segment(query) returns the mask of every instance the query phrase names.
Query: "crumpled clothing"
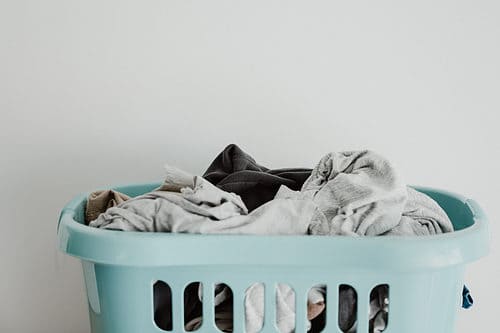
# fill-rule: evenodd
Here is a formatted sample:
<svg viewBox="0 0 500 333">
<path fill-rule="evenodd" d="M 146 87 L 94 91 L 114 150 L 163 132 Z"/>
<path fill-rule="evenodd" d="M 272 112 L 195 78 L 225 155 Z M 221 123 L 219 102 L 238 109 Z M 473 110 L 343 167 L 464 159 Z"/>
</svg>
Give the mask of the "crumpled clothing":
<svg viewBox="0 0 500 333">
<path fill-rule="evenodd" d="M 168 232 L 179 233 L 225 234 L 295 235 L 300 234 L 307 234 L 309 223 L 312 217 L 318 214 L 317 207 L 309 200 L 285 198 L 271 201 L 255 210 L 249 214 L 244 204 L 236 194 L 224 192 L 197 175 L 194 180 L 194 188 L 182 188 L 180 192 L 155 191 L 129 200 L 115 207 L 110 208 L 95 220 L 91 222 L 90 226 L 108 229 L 128 231 Z"/>
<path fill-rule="evenodd" d="M 167 166 L 167 175 L 166 180 L 159 190 L 133 198 L 115 207 L 111 207 L 104 213 L 99 215 L 97 219 L 91 222 L 89 226 L 116 230 L 133 231 L 208 233 L 260 234 L 264 235 L 281 234 L 307 234 L 309 223 L 315 214 L 319 213 L 316 206 L 312 201 L 301 198 L 286 198 L 273 200 L 261 206 L 250 213 L 238 195 L 221 190 L 199 176 L 188 177 L 182 171 Z M 294 318 L 290 317 L 290 309 L 294 309 L 294 304 L 289 304 L 288 293 L 278 297 L 278 313 L 282 314 L 281 326 L 288 327 L 294 323 Z M 248 311 L 254 311 L 255 315 L 259 316 L 259 308 L 255 303 L 259 298 L 258 288 L 247 297 Z M 223 328 L 230 324 L 227 315 L 222 309 L 216 316 L 217 321 Z M 196 328 L 201 322 L 195 318 L 187 323 L 186 328 Z M 224 305 L 228 295 L 220 295 L 221 300 L 215 306 Z M 255 320 L 247 320 L 249 329 Z M 263 318 L 263 311 L 259 317 Z M 174 191 L 164 191 L 168 189 Z"/>
<path fill-rule="evenodd" d="M 433 200 L 424 194 L 404 185 L 386 160 L 371 151 L 331 153 L 323 157 L 299 190 L 296 185 L 301 182 L 297 179 L 295 187 L 290 189 L 286 184 L 273 183 L 274 199 L 258 206 L 250 212 L 241 197 L 217 187 L 200 177 L 193 177 L 168 166 L 166 181 L 158 190 L 129 200 L 109 209 L 89 225 L 97 227 L 120 230 L 234 234 L 260 234 L 264 235 L 289 234 L 343 235 L 358 236 L 393 235 L 424 235 L 452 231 L 453 227 L 446 214 Z M 343 332 L 353 332 L 356 328 L 356 298 L 354 289 L 347 286 L 339 290 L 339 326 Z M 370 300 L 370 333 L 382 332 L 387 322 L 388 292 L 381 287 Z M 261 284 L 255 284 L 247 296 L 246 303 L 247 318 L 255 319 L 246 323 L 248 329 L 258 331 Z M 290 302 L 291 294 L 283 290 L 282 297 L 278 299 L 278 323 L 284 332 L 292 332 L 294 323 L 287 314 L 294 313 L 294 302 Z M 232 320 L 227 316 L 229 297 L 222 297 L 222 301 L 217 305 L 220 310 L 215 319 L 223 330 L 232 330 Z M 325 314 L 320 305 L 324 300 L 308 303 L 308 312 L 314 308 L 315 319 L 320 318 L 316 313 Z M 257 168 L 244 157 L 242 169 L 250 174 L 261 171 L 250 169 Z M 185 327 L 198 327 L 200 322 L 197 316 Z M 301 169 L 300 175 L 308 174 L 307 169 Z M 230 163 L 238 163 L 238 158 Z"/>
<path fill-rule="evenodd" d="M 302 186 L 301 193 L 310 198 L 316 203 L 326 218 L 327 224 L 313 223 L 311 233 L 318 234 L 359 236 L 372 236 L 384 234 L 396 226 L 400 221 L 407 198 L 407 192 L 405 184 L 400 180 L 393 167 L 386 159 L 373 152 L 365 150 L 366 151 L 352 151 L 336 153 L 330 153 L 323 157 Z"/>
<path fill-rule="evenodd" d="M 390 163 L 382 157 L 370 151 L 330 153 L 323 157 L 304 183 L 300 192 L 281 187 L 276 194 L 276 198 L 300 198 L 307 197 L 317 204 L 323 215 L 315 215 L 319 219 L 311 221 L 310 234 L 325 235 L 373 236 L 384 235 L 408 235 L 415 236 L 436 234 L 453 231 L 453 226 L 445 211 L 429 196 L 403 184 Z M 386 328 L 388 313 L 388 288 L 379 285 L 370 299 L 370 333 L 382 332 Z M 355 332 L 356 326 L 355 313 L 356 309 L 355 292 L 350 286 L 340 287 L 339 326 L 343 332 Z"/>
<path fill-rule="evenodd" d="M 214 316 L 214 320 L 218 329 L 224 332 L 232 332 L 233 328 L 232 299 L 232 293 L 229 287 L 224 284 L 217 284 L 215 288 L 214 307 L 215 305 Z M 199 283 L 195 283 L 197 290 L 192 292 L 197 298 L 195 302 L 198 306 L 199 310 L 197 316 L 184 316 L 188 319 L 184 326 L 185 331 L 194 331 L 200 328 L 203 322 L 202 315 L 203 285 Z"/>
<path fill-rule="evenodd" d="M 301 191 L 293 191 L 283 186 L 277 191 L 276 198 L 311 199 L 318 207 L 322 214 L 316 214 L 310 225 L 309 230 L 310 234 L 323 235 L 374 236 L 383 235 L 430 235 L 453 231 L 453 226 L 446 213 L 434 200 L 425 194 L 403 184 L 389 162 L 382 157 L 370 151 L 330 153 L 323 157 L 303 185 Z"/>
<path fill-rule="evenodd" d="M 131 198 L 130 197 L 122 193 L 112 190 L 102 190 L 93 192 L 88 196 L 86 205 L 85 216 L 85 224 L 89 225 L 89 223 L 97 218 L 100 214 L 105 212 L 108 208 L 116 206 L 125 201 Z"/>
<path fill-rule="evenodd" d="M 260 332 L 264 322 L 264 287 L 263 283 L 254 283 L 246 290 L 245 305 L 245 332 L 250 333 Z M 281 333 L 291 333 L 295 331 L 295 294 L 292 288 L 286 284 L 277 284 L 276 295 L 277 306 L 276 319 L 276 324 Z M 369 321 L 370 333 L 379 333 L 384 331 L 387 324 L 389 300 L 389 289 L 387 285 L 379 285 L 374 288 L 370 296 L 370 304 Z M 341 332 L 352 333 L 356 332 L 356 326 L 357 298 L 355 289 L 348 285 L 339 285 L 339 315 L 338 322 Z M 215 290 L 215 319 L 216 325 L 222 332 L 233 332 L 232 311 L 232 294 L 229 287 L 224 284 L 217 284 Z M 307 316 L 309 321 L 307 329 L 313 332 L 317 332 L 311 329 L 311 321 L 315 319 L 319 327 L 325 327 L 325 316 L 320 317 L 326 306 L 325 299 L 326 289 L 325 285 L 315 285 L 308 293 Z M 185 324 L 185 331 L 194 331 L 201 327 L 202 321 L 201 311 L 202 289 L 200 284 L 198 292 L 200 310 L 198 316 Z"/>
<path fill-rule="evenodd" d="M 280 283 L 276 287 L 276 299 L 277 305 L 276 320 L 276 324 L 280 332 L 285 333 L 292 333 L 295 329 L 295 292 L 289 285 Z M 247 291 L 245 302 L 246 326 L 246 332 L 251 333 L 259 332 L 263 326 L 264 320 L 264 285 L 261 283 L 254 283 Z M 307 315 L 307 319 L 311 320 L 318 316 L 325 308 L 325 285 L 317 285 L 310 289 L 308 293 Z M 312 323 L 308 322 L 308 331 Z"/>
<path fill-rule="evenodd" d="M 264 285 L 261 283 L 254 283 L 246 290 L 245 297 L 245 332 L 250 333 L 257 333 L 262 329 L 264 322 Z M 285 333 L 290 333 L 294 332 L 295 326 L 295 294 L 292 288 L 286 284 L 277 284 L 276 291 L 276 317 L 276 324 L 280 332 Z M 215 307 L 215 318 L 216 326 L 221 330 L 225 332 L 233 332 L 232 313 L 232 294 L 229 287 L 223 283 L 216 285 L 216 291 L 214 303 Z M 311 288 L 308 294 L 307 316 L 308 320 L 312 320 L 322 313 L 325 308 L 325 285 L 318 285 Z M 193 331 L 198 329 L 202 323 L 202 317 L 200 316 L 188 322 L 185 326 L 185 331 Z M 202 287 L 201 284 L 198 292 L 200 301 L 202 301 Z"/>
<path fill-rule="evenodd" d="M 247 207 L 250 212 L 265 203 L 274 199 L 276 193 L 282 184 L 293 190 L 299 190 L 304 182 L 310 175 L 311 169 L 303 168 L 291 168 L 275 169 L 271 170 L 258 164 L 254 159 L 243 151 L 236 144 L 230 144 L 215 159 L 202 176 L 213 184 L 225 191 L 234 193 L 239 195 Z"/>
<path fill-rule="evenodd" d="M 389 300 L 389 290 L 388 285 L 377 285 L 372 291 L 370 295 L 369 322 L 369 333 L 380 333 L 384 331 L 387 325 Z M 357 297 L 355 289 L 349 285 L 343 284 L 339 286 L 339 292 L 338 325 L 341 331 L 345 333 L 355 333 L 356 331 Z M 316 317 L 314 323 L 318 326 L 317 330 L 313 327 L 309 332 L 320 332 L 322 327 L 325 327 L 326 322 L 324 314 L 323 312 L 321 316 Z M 326 291 L 322 285 L 318 285 L 321 291 L 320 295 L 324 295 Z"/>
<path fill-rule="evenodd" d="M 425 194 L 407 186 L 407 199 L 402 216 L 398 225 L 387 232 L 383 235 L 396 235 L 400 236 L 409 235 L 421 236 L 439 234 L 454 231 L 453 225 L 446 213 L 434 200 Z"/>
<path fill-rule="evenodd" d="M 370 296 L 369 328 L 369 332 L 374 333 L 380 333 L 384 331 L 387 325 L 388 318 L 389 296 L 389 286 L 384 284 L 385 285 L 380 285 L 374 288 Z"/>
</svg>

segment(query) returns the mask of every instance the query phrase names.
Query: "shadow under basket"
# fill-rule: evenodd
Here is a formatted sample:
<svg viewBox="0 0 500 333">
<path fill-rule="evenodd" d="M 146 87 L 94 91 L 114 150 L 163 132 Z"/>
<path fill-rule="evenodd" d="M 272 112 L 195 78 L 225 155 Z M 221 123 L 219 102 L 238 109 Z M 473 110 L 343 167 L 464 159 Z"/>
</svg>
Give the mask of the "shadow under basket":
<svg viewBox="0 0 500 333">
<path fill-rule="evenodd" d="M 454 333 L 457 311 L 461 307 L 463 280 L 465 265 L 487 254 L 488 250 L 488 232 L 485 214 L 476 202 L 456 194 L 430 188 L 414 187 L 433 198 L 446 211 L 454 226 L 455 232 L 430 236 L 391 236 L 375 237 L 309 236 L 212 235 L 126 232 L 92 228 L 83 224 L 87 194 L 80 195 L 67 204 L 62 211 L 58 227 L 59 250 L 82 260 L 87 293 L 92 333 L 137 333 L 184 332 L 184 289 L 195 281 L 203 284 L 203 323 L 196 332 L 211 333 L 219 331 L 215 323 L 214 296 L 215 284 L 222 283 L 230 287 L 233 297 L 233 332 L 245 332 L 245 292 L 253 283 L 262 283 L 264 287 L 264 322 L 261 333 L 279 332 L 276 324 L 276 286 L 281 283 L 289 285 L 295 291 L 295 332 L 307 332 L 307 293 L 312 286 L 320 284 L 326 285 L 326 324 L 322 332 L 343 333 L 338 324 L 339 303 L 339 287 L 347 285 L 354 289 L 357 297 L 357 333 L 369 333 L 370 294 L 376 286 L 385 285 L 390 291 L 388 322 L 385 333 Z M 159 328 L 154 313 L 154 287 L 160 281 L 168 287 L 170 307 L 170 326 Z M 153 190 L 159 184 L 141 184 L 114 188 L 130 196 L 136 196 Z"/>
</svg>

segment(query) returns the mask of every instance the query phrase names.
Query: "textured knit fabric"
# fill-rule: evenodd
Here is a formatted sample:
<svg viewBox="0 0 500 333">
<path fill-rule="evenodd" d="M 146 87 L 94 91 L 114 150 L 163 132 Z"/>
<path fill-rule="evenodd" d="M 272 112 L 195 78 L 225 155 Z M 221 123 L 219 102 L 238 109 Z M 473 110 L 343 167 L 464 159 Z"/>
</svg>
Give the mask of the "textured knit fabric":
<svg viewBox="0 0 500 333">
<path fill-rule="evenodd" d="M 373 236 L 382 234 L 397 226 L 401 218 L 407 197 L 406 186 L 402 183 L 391 164 L 387 160 L 372 151 L 348 151 L 350 152 L 330 153 L 322 158 L 302 187 L 301 192 L 312 199 L 324 214 L 328 223 L 327 230 L 320 224 L 321 230 L 311 230 L 313 234 L 347 235 Z"/>
<path fill-rule="evenodd" d="M 411 235 L 419 236 L 439 234 L 453 231 L 453 226 L 445 211 L 431 198 L 425 194 L 407 186 L 407 200 L 399 224 L 384 234 L 387 235 Z"/>
</svg>

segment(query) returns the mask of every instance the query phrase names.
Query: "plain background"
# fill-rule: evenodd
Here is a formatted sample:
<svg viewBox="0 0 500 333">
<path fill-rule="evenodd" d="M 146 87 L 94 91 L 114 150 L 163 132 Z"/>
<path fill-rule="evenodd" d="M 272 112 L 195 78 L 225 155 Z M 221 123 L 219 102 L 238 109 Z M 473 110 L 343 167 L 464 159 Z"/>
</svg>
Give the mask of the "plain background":
<svg viewBox="0 0 500 333">
<path fill-rule="evenodd" d="M 0 0 L 0 16 L 0 328 L 0 332 L 89 333 L 85 294 L 79 262 L 56 251 L 56 225 L 59 211 L 73 195 L 107 185 L 162 180 L 162 165 L 166 162 L 199 174 L 228 142 L 238 143 L 264 165 L 272 167 L 297 166 L 312 167 L 325 152 L 366 148 L 380 152 L 394 162 L 408 183 L 444 188 L 476 199 L 486 209 L 491 221 L 492 251 L 489 257 L 468 267 L 467 280 L 477 302 L 471 311 L 460 311 L 458 333 L 497 330 L 500 281 L 498 236 L 500 148 L 500 4 L 495 0 L 276 1 L 184 0 L 141 1 Z"/>
</svg>

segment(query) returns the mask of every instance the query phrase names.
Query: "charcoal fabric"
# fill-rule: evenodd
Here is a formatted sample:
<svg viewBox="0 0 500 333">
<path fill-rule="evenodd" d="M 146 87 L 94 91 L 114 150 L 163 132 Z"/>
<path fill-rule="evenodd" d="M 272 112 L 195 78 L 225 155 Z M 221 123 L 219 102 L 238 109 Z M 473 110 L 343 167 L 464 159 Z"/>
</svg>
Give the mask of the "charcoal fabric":
<svg viewBox="0 0 500 333">
<path fill-rule="evenodd" d="M 293 190 L 300 190 L 304 182 L 310 175 L 312 169 L 302 168 L 293 168 L 269 169 L 257 163 L 251 156 L 246 153 L 235 144 L 230 144 L 214 159 L 203 175 L 204 178 L 224 191 L 235 193 L 241 197 L 249 211 L 253 210 L 274 198 L 280 186 L 283 185 Z"/>
</svg>

